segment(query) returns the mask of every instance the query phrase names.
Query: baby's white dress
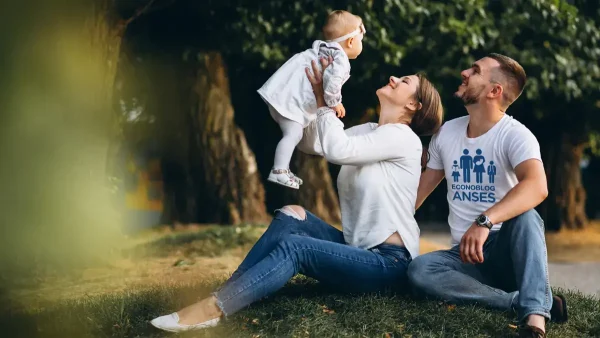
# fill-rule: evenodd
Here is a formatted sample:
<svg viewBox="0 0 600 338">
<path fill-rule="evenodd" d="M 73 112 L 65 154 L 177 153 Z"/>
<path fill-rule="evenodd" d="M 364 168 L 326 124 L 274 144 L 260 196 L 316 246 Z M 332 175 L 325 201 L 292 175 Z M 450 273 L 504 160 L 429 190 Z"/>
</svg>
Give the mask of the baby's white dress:
<svg viewBox="0 0 600 338">
<path fill-rule="evenodd" d="M 311 62 L 322 57 L 333 56 L 333 63 L 326 68 L 323 75 L 324 95 L 327 106 L 334 107 L 342 102 L 341 88 L 350 76 L 350 63 L 348 57 L 339 43 L 317 40 L 312 43 L 312 48 L 296 54 L 280 67 L 265 83 L 258 91 L 259 95 L 281 116 L 299 123 L 304 127 L 316 118 L 317 104 L 311 85 L 305 72 L 307 66 L 312 72 Z"/>
</svg>

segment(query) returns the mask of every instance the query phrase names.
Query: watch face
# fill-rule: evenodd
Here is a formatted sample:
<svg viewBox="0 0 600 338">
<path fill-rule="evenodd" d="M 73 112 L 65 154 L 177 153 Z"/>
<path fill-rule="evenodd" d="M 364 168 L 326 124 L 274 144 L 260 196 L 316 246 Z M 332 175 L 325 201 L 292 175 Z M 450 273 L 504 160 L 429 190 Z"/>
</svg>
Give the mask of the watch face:
<svg viewBox="0 0 600 338">
<path fill-rule="evenodd" d="M 486 222 L 486 218 L 488 218 L 484 215 L 482 215 L 478 217 L 477 221 L 480 223 L 484 223 Z"/>
</svg>

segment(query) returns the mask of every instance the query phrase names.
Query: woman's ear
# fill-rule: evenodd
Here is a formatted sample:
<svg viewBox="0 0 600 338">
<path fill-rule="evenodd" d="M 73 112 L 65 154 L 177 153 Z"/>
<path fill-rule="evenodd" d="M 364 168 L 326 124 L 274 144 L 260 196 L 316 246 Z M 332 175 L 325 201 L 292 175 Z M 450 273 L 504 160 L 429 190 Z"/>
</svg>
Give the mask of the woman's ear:
<svg viewBox="0 0 600 338">
<path fill-rule="evenodd" d="M 415 100 L 411 101 L 406 105 L 406 108 L 410 111 L 416 112 L 417 111 L 421 109 L 422 109 L 422 103 L 417 101 L 413 101 Z"/>
</svg>

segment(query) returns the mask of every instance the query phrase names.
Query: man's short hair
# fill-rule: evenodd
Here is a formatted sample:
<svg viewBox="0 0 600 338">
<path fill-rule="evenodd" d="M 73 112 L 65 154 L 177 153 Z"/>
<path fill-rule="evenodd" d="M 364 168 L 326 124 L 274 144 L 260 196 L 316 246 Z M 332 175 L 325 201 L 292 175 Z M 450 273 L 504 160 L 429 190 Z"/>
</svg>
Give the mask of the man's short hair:
<svg viewBox="0 0 600 338">
<path fill-rule="evenodd" d="M 495 73 L 497 74 L 492 74 L 492 80 L 498 82 L 503 86 L 503 106 L 508 107 L 520 96 L 526 83 L 527 79 L 525 71 L 519 63 L 513 59 L 504 55 L 492 53 L 486 56 L 493 59 L 499 63 L 499 68 Z"/>
</svg>

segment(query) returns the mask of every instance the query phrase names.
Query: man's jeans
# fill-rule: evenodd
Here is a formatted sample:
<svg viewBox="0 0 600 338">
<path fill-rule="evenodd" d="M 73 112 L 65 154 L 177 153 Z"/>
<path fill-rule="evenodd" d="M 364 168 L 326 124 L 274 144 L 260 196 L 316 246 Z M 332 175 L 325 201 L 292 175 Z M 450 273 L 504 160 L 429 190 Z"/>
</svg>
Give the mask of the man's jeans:
<svg viewBox="0 0 600 338">
<path fill-rule="evenodd" d="M 278 211 L 268 229 L 260 238 L 228 281 L 214 294 L 217 299 L 217 303 L 225 315 L 230 315 L 258 300 L 273 293 L 281 288 L 296 274 L 300 273 L 336 287 L 336 289 L 351 292 L 362 292 L 381 291 L 407 285 L 406 271 L 411 260 L 409 252 L 403 247 L 383 244 L 368 250 L 346 245 L 342 232 L 326 223 L 307 211 L 305 220 L 301 220 Z"/>
<path fill-rule="evenodd" d="M 419 256 L 410 264 L 408 274 L 409 280 L 417 292 L 453 303 L 463 304 L 476 303 L 492 308 L 508 311 L 516 309 L 519 320 L 525 320 L 528 315 L 535 314 L 550 318 L 549 312 L 552 305 L 552 296 L 549 284 L 547 256 L 543 221 L 535 210 L 531 210 L 504 223 L 499 231 L 491 231 L 484 245 L 484 263 L 473 265 L 461 261 L 458 245 L 449 250 L 438 251 Z"/>
</svg>

